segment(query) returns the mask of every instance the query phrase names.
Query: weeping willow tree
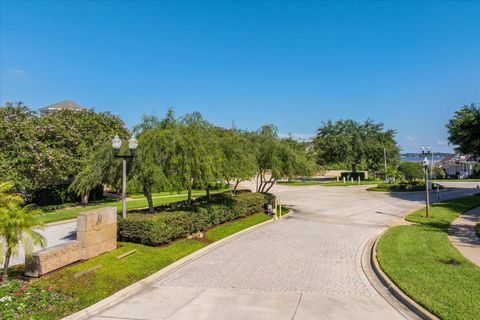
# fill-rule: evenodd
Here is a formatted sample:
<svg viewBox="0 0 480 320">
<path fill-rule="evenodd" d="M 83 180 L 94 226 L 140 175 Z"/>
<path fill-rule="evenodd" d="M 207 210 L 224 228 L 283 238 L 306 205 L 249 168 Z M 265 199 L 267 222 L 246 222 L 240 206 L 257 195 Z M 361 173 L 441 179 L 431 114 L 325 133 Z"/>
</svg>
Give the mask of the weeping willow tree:
<svg viewBox="0 0 480 320">
<path fill-rule="evenodd" d="M 43 224 L 39 219 L 41 211 L 33 205 L 25 205 L 25 199 L 20 195 L 13 192 L 14 188 L 14 184 L 10 182 L 0 183 L 0 258 L 4 263 L 2 277 L 3 282 L 7 279 L 10 260 L 12 256 L 17 256 L 21 245 L 25 251 L 25 255 L 31 254 L 33 250 L 34 245 L 40 245 L 43 249 L 46 245 L 46 238 L 34 229 L 43 228 Z"/>
</svg>

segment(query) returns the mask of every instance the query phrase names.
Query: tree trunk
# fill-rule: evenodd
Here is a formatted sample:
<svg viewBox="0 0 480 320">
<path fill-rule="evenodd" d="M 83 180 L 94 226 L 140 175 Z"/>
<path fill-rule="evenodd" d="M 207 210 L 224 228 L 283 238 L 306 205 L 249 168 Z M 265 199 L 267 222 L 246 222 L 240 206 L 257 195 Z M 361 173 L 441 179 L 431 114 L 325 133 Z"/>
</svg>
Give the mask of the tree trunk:
<svg viewBox="0 0 480 320">
<path fill-rule="evenodd" d="M 269 186 L 265 192 L 266 193 L 268 193 L 275 183 L 276 181 L 274 178 L 273 181 L 272 181 L 270 186 Z"/>
<path fill-rule="evenodd" d="M 8 248 L 6 252 L 6 254 L 4 264 L 4 269 L 2 275 L 2 282 L 4 282 L 7 280 L 8 274 L 8 268 L 10 260 L 11 254 L 12 253 L 10 248 Z"/>
<path fill-rule="evenodd" d="M 234 186 L 233 191 L 234 194 L 236 194 L 236 191 L 238 186 L 241 181 L 240 179 L 237 179 Z"/>
<path fill-rule="evenodd" d="M 206 195 L 209 202 L 211 199 L 210 191 L 210 187 L 208 185 L 206 188 Z"/>
<path fill-rule="evenodd" d="M 82 194 L 81 198 L 81 202 L 79 203 L 83 206 L 85 206 L 89 203 L 88 202 L 90 191 L 88 191 L 83 194 Z"/>
<path fill-rule="evenodd" d="M 352 172 L 355 173 L 357 172 L 357 164 L 352 164 Z"/>
<path fill-rule="evenodd" d="M 147 189 L 144 189 L 143 193 L 146 198 L 147 198 L 148 206 L 148 211 L 149 213 L 153 213 L 154 211 L 153 201 L 151 191 Z"/>
<path fill-rule="evenodd" d="M 192 187 L 188 187 L 187 198 L 187 205 L 190 206 L 192 201 Z"/>
</svg>

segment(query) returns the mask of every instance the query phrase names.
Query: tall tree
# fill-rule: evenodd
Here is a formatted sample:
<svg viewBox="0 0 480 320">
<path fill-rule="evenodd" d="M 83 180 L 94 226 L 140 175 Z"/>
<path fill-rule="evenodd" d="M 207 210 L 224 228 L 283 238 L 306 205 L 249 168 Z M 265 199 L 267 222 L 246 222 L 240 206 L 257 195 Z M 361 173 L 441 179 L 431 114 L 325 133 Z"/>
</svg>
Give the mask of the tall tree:
<svg viewBox="0 0 480 320">
<path fill-rule="evenodd" d="M 221 157 L 221 173 L 222 179 L 226 181 L 229 186 L 230 184 L 232 194 L 235 194 L 239 184 L 241 181 L 250 179 L 255 176 L 256 170 L 257 168 L 255 154 L 251 152 L 254 147 L 251 141 L 247 138 L 245 134 L 235 129 L 218 129 L 219 133 L 218 134 L 222 156 Z"/>
<path fill-rule="evenodd" d="M 276 127 L 272 125 L 267 125 L 260 128 L 255 134 L 251 136 L 256 146 L 257 171 L 257 192 L 268 192 L 276 182 L 279 179 L 303 175 L 310 175 L 314 173 L 315 164 L 308 155 L 306 146 L 301 147 L 301 143 L 293 147 L 293 141 L 288 139 L 279 139 Z"/>
<path fill-rule="evenodd" d="M 317 155 L 317 164 L 325 166 L 333 164 L 343 163 L 355 172 L 361 167 L 376 173 L 382 171 L 381 168 L 384 162 L 384 149 L 386 150 L 387 160 L 388 163 L 398 163 L 399 159 L 399 148 L 394 138 L 396 133 L 394 130 L 384 130 L 383 123 L 376 123 L 369 119 L 362 123 L 357 122 L 353 120 L 340 120 L 335 122 L 329 121 L 325 122 L 318 130 L 313 142 Z"/>
<path fill-rule="evenodd" d="M 450 143 L 456 145 L 455 150 L 462 153 L 471 155 L 477 158 L 480 158 L 480 106 L 476 105 L 472 103 L 470 106 L 465 105 L 460 110 L 456 111 L 454 117 L 450 119 L 446 126 L 448 130 L 449 135 L 448 139 Z"/>
<path fill-rule="evenodd" d="M 8 104 L 0 108 L 0 179 L 14 181 L 16 185 L 29 190 L 39 189 L 51 185 L 65 183 L 84 168 L 88 159 L 93 151 L 97 146 L 110 139 L 116 134 L 122 135 L 127 132 L 121 119 L 109 113 L 97 113 L 92 110 L 73 111 L 69 110 L 63 110 L 39 117 L 37 113 L 22 104 Z"/>
<path fill-rule="evenodd" d="M 191 204 L 192 196 L 192 191 L 194 187 L 203 188 L 216 181 L 219 175 L 218 160 L 219 154 L 218 141 L 212 131 L 212 126 L 198 113 L 192 113 L 184 116 L 180 121 L 180 125 L 176 127 L 177 137 L 175 144 L 175 169 L 176 173 L 175 178 L 175 183 L 177 187 L 181 186 L 187 190 L 188 197 L 187 201 Z"/>
<path fill-rule="evenodd" d="M 148 202 L 149 212 L 153 214 L 154 208 L 152 194 L 155 191 L 167 191 L 175 189 L 174 174 L 172 168 L 175 155 L 175 150 L 176 130 L 173 128 L 164 128 L 160 126 L 146 131 L 139 136 L 139 143 L 132 167 L 131 176 L 133 183 L 137 184 L 141 189 Z"/>
</svg>

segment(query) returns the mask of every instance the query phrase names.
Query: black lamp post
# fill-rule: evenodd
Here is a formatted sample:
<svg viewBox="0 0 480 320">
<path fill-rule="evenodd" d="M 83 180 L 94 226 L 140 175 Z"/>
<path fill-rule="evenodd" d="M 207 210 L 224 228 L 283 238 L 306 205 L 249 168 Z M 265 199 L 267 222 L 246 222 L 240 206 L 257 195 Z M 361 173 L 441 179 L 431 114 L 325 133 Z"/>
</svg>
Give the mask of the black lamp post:
<svg viewBox="0 0 480 320">
<path fill-rule="evenodd" d="M 429 161 L 427 157 L 431 154 L 431 149 L 429 146 L 428 148 L 422 147 L 422 156 L 426 156 L 422 162 L 425 175 L 425 192 L 426 212 L 426 218 L 430 217 L 429 216 L 429 165 Z"/>
<path fill-rule="evenodd" d="M 138 145 L 138 142 L 133 135 L 128 141 L 128 145 L 130 154 L 128 155 L 119 155 L 119 151 L 122 144 L 122 140 L 116 135 L 112 140 L 112 145 L 113 153 L 115 158 L 121 158 L 123 163 L 122 170 L 122 217 L 125 218 L 126 216 L 126 163 L 127 159 L 135 157 L 135 151 Z"/>
</svg>

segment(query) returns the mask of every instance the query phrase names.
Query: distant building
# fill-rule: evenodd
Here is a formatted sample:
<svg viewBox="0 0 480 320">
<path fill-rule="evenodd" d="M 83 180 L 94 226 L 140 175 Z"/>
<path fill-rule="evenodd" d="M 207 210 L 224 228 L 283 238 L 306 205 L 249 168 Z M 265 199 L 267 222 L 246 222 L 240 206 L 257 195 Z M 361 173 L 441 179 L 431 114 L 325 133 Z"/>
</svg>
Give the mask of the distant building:
<svg viewBox="0 0 480 320">
<path fill-rule="evenodd" d="M 53 112 L 61 110 L 76 110 L 74 111 L 86 110 L 86 108 L 81 106 L 74 102 L 70 100 L 65 100 L 60 102 L 44 107 L 40 109 L 39 110 L 42 115 L 47 115 Z"/>
<path fill-rule="evenodd" d="M 445 169 L 447 177 L 459 178 L 460 179 L 466 178 L 470 176 L 474 173 L 474 167 L 477 162 L 471 157 L 457 153 L 454 155 L 448 156 L 441 160 L 437 164 L 438 166 Z"/>
</svg>

